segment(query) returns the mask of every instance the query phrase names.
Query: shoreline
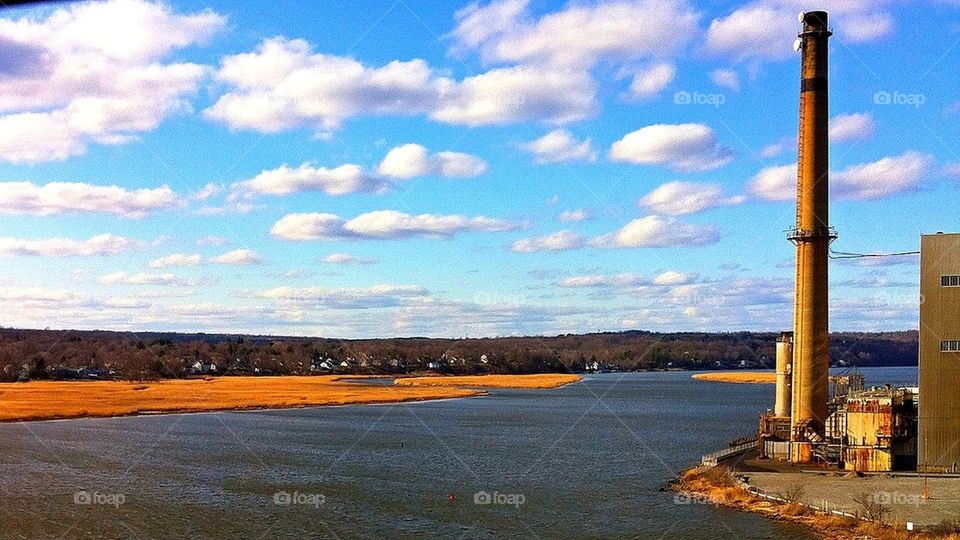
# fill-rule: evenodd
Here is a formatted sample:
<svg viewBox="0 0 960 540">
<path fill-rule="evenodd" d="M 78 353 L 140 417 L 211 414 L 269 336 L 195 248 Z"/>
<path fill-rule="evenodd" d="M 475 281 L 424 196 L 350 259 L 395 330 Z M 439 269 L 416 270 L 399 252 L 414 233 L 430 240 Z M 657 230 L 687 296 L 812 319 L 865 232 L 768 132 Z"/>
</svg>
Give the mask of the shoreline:
<svg viewBox="0 0 960 540">
<path fill-rule="evenodd" d="M 909 538 L 920 539 L 940 539 L 957 540 L 960 536 L 955 533 L 937 534 L 920 528 L 910 533 L 899 523 L 880 523 L 860 517 L 829 515 L 809 507 L 799 501 L 797 493 L 780 495 L 778 501 L 762 497 L 747 489 L 734 470 L 722 465 L 711 467 L 699 465 L 682 471 L 669 485 L 669 489 L 677 493 L 677 497 L 685 497 L 687 502 L 692 501 L 720 506 L 738 511 L 757 514 L 769 519 L 804 526 L 828 538 L 849 539 L 905 540 Z"/>
<path fill-rule="evenodd" d="M 691 375 L 691 378 L 701 381 L 740 384 L 775 384 L 776 380 L 776 373 L 772 371 L 718 371 L 712 372 L 698 373 Z"/>
<path fill-rule="evenodd" d="M 511 385 L 509 380 L 498 379 L 487 384 L 472 379 L 472 388 L 462 387 L 453 376 L 441 383 L 375 384 L 362 384 L 363 376 L 335 376 L 226 377 L 145 382 L 111 381 L 38 381 L 0 385 L 0 423 L 58 421 L 85 418 L 106 418 L 225 412 L 240 412 L 354 405 L 369 405 L 431 401 L 491 395 L 482 388 L 513 388 L 524 389 L 553 388 L 579 381 L 579 376 L 557 385 L 553 380 L 554 374 L 548 374 L 538 387 L 534 380 L 519 380 Z"/>
</svg>

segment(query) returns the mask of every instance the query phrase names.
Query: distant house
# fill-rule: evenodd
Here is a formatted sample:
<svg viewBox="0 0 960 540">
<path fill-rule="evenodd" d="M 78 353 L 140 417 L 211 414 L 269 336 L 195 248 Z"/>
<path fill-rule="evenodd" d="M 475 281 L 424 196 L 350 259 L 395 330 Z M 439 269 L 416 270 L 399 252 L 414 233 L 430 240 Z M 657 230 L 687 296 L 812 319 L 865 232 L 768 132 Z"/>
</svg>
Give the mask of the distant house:
<svg viewBox="0 0 960 540">
<path fill-rule="evenodd" d="M 216 365 L 212 362 L 207 360 L 197 360 L 192 365 L 190 369 L 191 373 L 196 374 L 212 374 L 217 373 L 218 369 Z"/>
</svg>

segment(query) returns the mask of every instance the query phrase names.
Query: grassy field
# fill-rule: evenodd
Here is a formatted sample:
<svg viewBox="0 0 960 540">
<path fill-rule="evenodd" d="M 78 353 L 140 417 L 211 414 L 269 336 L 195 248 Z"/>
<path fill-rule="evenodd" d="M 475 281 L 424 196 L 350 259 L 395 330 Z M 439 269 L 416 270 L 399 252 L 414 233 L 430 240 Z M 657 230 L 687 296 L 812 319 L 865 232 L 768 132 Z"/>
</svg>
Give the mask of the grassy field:
<svg viewBox="0 0 960 540">
<path fill-rule="evenodd" d="M 485 393 L 481 390 L 466 388 L 462 386 L 508 388 L 551 388 L 574 381 L 569 375 L 563 383 L 553 375 L 537 376 L 493 376 L 487 381 L 485 377 L 464 377 L 470 381 L 457 383 L 457 377 L 428 377 L 401 380 L 411 382 L 388 385 L 367 385 L 346 380 L 359 377 L 325 376 L 242 377 L 222 377 L 201 379 L 167 380 L 140 383 L 115 381 L 38 381 L 0 385 L 0 422 L 95 417 L 107 417 L 146 414 L 277 408 L 291 408 L 336 405 L 402 402 L 477 396 Z M 439 384 L 430 384 L 431 379 L 443 379 Z"/>
<path fill-rule="evenodd" d="M 720 372 L 700 373 L 692 375 L 692 378 L 699 380 L 716 382 L 735 383 L 764 384 L 775 384 L 775 372 L 770 372 L 737 371 L 733 372 Z"/>
<path fill-rule="evenodd" d="M 400 378 L 395 381 L 395 385 L 411 387 L 450 387 L 473 388 L 504 388 L 545 389 L 554 388 L 580 381 L 580 376 L 569 374 L 535 374 L 531 375 L 493 375 L 471 376 L 421 377 Z"/>
</svg>

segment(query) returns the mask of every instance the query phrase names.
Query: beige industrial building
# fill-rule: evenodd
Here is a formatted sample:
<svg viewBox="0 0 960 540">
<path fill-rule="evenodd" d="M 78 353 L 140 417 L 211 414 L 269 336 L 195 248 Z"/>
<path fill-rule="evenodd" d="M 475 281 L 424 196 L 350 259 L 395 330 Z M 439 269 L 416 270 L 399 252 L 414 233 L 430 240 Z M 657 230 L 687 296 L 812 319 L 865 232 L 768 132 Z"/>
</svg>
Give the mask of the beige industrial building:
<svg viewBox="0 0 960 540">
<path fill-rule="evenodd" d="M 929 472 L 955 472 L 960 469 L 960 234 L 938 234 L 921 236 L 920 286 L 919 382 L 920 392 L 918 434 L 918 467 Z"/>
</svg>

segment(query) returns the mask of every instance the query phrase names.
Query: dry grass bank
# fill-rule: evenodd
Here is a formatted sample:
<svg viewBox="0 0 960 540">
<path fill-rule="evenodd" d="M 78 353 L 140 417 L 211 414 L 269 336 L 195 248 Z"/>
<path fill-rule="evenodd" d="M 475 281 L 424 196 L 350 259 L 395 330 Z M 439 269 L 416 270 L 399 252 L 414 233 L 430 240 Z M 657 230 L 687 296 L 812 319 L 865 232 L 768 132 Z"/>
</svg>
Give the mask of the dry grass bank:
<svg viewBox="0 0 960 540">
<path fill-rule="evenodd" d="M 283 376 L 279 377 L 222 377 L 202 379 L 168 380 L 141 383 L 114 381 L 38 381 L 0 385 L 0 421 L 42 420 L 85 417 L 106 417 L 156 413 L 194 412 L 270 408 L 291 408 L 316 406 L 399 402 L 475 396 L 484 392 L 463 388 L 449 387 L 369 385 L 347 382 L 341 376 Z"/>
<path fill-rule="evenodd" d="M 395 380 L 395 385 L 410 387 L 450 387 L 473 388 L 507 388 L 530 389 L 546 389 L 559 387 L 583 380 L 580 376 L 569 374 L 532 374 L 530 375 L 491 375 L 469 376 L 438 376 L 401 378 Z"/>
<path fill-rule="evenodd" d="M 721 372 L 701 373 L 692 375 L 692 378 L 699 380 L 716 382 L 737 383 L 762 384 L 775 384 L 775 372 L 737 371 L 733 372 Z"/>
<path fill-rule="evenodd" d="M 932 531 L 907 533 L 904 524 L 883 525 L 858 519 L 818 513 L 796 502 L 781 502 L 765 500 L 744 489 L 730 469 L 721 466 L 712 468 L 698 467 L 684 471 L 673 486 L 676 491 L 686 494 L 695 500 L 760 514 L 772 519 L 792 522 L 810 527 L 829 539 L 851 539 L 901 540 L 924 539 L 960 540 L 960 535 L 952 530 L 948 532 Z M 789 501 L 789 494 L 781 497 Z"/>
</svg>

